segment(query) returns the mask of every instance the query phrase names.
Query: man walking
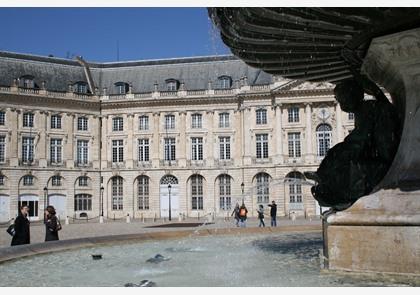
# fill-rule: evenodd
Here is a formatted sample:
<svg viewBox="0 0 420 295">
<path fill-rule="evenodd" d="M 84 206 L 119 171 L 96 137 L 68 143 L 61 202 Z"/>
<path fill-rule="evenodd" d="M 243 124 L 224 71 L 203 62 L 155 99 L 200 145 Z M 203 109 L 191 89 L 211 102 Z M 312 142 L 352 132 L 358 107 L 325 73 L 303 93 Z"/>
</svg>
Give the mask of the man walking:
<svg viewBox="0 0 420 295">
<path fill-rule="evenodd" d="M 277 210 L 277 206 L 274 200 L 273 199 L 272 204 L 267 205 L 270 207 L 271 207 L 270 213 L 271 219 L 271 225 L 272 227 L 276 227 L 277 226 L 276 219 Z"/>
<path fill-rule="evenodd" d="M 11 246 L 19 245 L 30 244 L 30 222 L 28 218 L 29 208 L 28 206 L 24 205 L 20 207 L 20 211 L 19 214 L 15 220 L 14 225 L 15 234 L 14 234 L 12 239 Z"/>
</svg>

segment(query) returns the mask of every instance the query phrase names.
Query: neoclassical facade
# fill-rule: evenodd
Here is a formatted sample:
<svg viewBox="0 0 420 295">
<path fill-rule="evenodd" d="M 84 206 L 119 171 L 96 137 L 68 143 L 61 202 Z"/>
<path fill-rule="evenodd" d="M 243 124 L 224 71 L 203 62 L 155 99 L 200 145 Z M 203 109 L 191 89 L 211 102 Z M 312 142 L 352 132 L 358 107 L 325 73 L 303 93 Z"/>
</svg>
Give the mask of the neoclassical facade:
<svg viewBox="0 0 420 295">
<path fill-rule="evenodd" d="M 354 126 L 352 114 L 343 113 L 335 100 L 331 84 L 312 84 L 275 77 L 248 66 L 233 56 L 217 56 L 125 62 L 101 63 L 88 62 L 80 58 L 74 60 L 0 52 L 0 222 L 5 222 L 14 217 L 20 204 L 30 205 L 32 220 L 41 219 L 44 205 L 53 204 L 61 218 L 95 218 L 103 214 L 104 218 L 122 218 L 128 215 L 135 218 L 189 217 L 201 217 L 212 214 L 218 217 L 229 217 L 236 203 L 244 201 L 251 215 L 256 216 L 257 205 L 277 201 L 279 215 L 288 215 L 292 212 L 306 216 L 319 214 L 319 207 L 310 194 L 310 187 L 303 175 L 303 171 L 314 171 L 330 147 L 344 139 Z"/>
</svg>

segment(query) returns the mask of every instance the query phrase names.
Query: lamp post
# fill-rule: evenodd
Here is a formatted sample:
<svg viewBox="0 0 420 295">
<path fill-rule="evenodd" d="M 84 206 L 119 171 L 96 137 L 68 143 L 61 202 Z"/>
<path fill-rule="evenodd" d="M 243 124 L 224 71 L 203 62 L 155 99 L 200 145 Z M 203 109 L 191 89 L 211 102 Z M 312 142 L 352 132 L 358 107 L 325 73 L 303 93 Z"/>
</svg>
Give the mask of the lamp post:
<svg viewBox="0 0 420 295">
<path fill-rule="evenodd" d="M 169 221 L 171 221 L 171 184 L 168 184 L 169 200 Z"/>
<path fill-rule="evenodd" d="M 242 181 L 241 186 L 242 200 L 242 204 L 244 204 L 244 184 Z"/>
<path fill-rule="evenodd" d="M 103 200 L 104 188 L 102 185 L 100 189 L 101 194 L 100 199 L 101 197 L 101 208 L 100 223 L 103 223 L 104 209 L 104 204 Z"/>
<path fill-rule="evenodd" d="M 43 190 L 44 192 L 44 211 L 46 210 L 47 206 L 48 190 L 47 186 L 46 188 L 45 186 Z M 44 223 L 46 219 L 45 211 L 44 214 Z"/>
</svg>

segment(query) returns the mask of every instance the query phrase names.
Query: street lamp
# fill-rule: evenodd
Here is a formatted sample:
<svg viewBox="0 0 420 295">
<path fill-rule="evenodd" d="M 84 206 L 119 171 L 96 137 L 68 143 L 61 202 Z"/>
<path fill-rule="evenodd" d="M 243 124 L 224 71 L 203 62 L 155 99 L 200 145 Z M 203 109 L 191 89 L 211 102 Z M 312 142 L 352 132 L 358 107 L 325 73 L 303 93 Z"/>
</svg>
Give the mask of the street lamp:
<svg viewBox="0 0 420 295">
<path fill-rule="evenodd" d="M 171 184 L 168 184 L 169 200 L 169 221 L 171 221 L 171 186 L 172 188 Z"/>
<path fill-rule="evenodd" d="M 103 198 L 104 192 L 104 188 L 102 185 L 100 189 L 101 193 L 101 215 L 103 218 L 104 214 L 104 205 Z"/>
<path fill-rule="evenodd" d="M 242 199 L 242 204 L 244 204 L 244 184 L 242 181 L 241 185 Z"/>
</svg>

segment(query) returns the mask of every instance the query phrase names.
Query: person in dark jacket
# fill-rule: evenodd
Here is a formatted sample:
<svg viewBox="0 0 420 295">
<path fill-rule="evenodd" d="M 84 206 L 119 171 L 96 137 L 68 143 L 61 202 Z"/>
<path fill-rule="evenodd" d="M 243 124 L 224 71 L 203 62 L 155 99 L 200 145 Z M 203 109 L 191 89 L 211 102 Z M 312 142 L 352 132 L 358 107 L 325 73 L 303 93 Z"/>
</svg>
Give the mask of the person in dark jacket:
<svg viewBox="0 0 420 295">
<path fill-rule="evenodd" d="M 274 200 L 273 199 L 272 204 L 267 205 L 270 207 L 271 207 L 270 213 L 271 219 L 271 225 L 272 227 L 276 227 L 277 225 L 276 220 L 277 210 L 277 206 Z"/>
<path fill-rule="evenodd" d="M 11 242 L 11 246 L 30 244 L 30 222 L 28 218 L 29 207 L 25 205 L 24 205 L 20 207 L 20 211 L 19 214 L 15 220 L 14 223 L 15 234 L 14 235 Z"/>
<path fill-rule="evenodd" d="M 233 211 L 232 212 L 231 216 L 235 215 L 234 216 L 235 220 L 236 220 L 236 226 L 239 227 L 239 220 L 240 222 L 239 214 L 240 208 L 239 203 L 236 203 L 236 205 Z"/>
<path fill-rule="evenodd" d="M 47 207 L 44 214 L 45 214 L 45 222 L 46 230 L 45 241 L 52 241 L 59 240 L 58 232 L 61 228 L 61 226 L 56 214 L 55 208 L 52 206 L 47 206 Z"/>
</svg>

